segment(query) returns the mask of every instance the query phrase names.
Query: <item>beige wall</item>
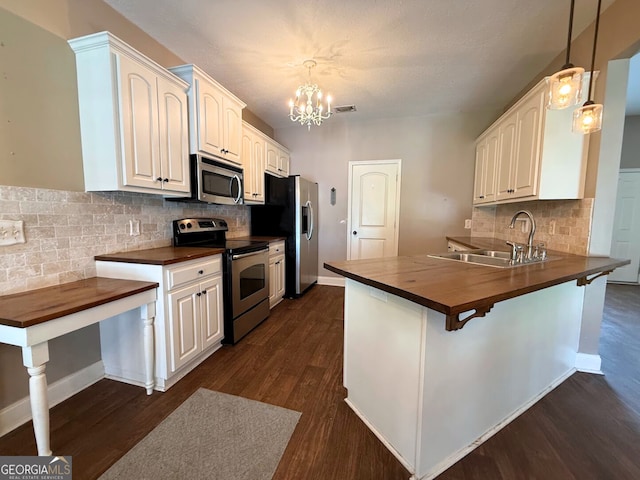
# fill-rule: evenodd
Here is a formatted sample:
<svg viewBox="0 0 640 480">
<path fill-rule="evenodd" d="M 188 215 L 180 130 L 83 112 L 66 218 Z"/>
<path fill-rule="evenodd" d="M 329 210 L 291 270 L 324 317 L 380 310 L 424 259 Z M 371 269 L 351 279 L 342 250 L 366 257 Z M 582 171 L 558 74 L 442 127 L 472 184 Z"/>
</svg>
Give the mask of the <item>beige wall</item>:
<svg viewBox="0 0 640 480">
<path fill-rule="evenodd" d="M 625 120 L 622 149 L 620 168 L 640 168 L 640 116 L 627 116 Z"/>
<path fill-rule="evenodd" d="M 431 116 L 389 119 L 365 122 L 334 117 L 319 127 L 313 127 L 310 131 L 298 125 L 276 131 L 277 140 L 288 146 L 292 152 L 291 171 L 319 183 L 319 263 L 321 276 L 332 276 L 321 267 L 325 261 L 346 259 L 347 239 L 348 161 L 401 159 L 402 167 L 399 242 L 399 254 L 405 255 L 446 250 L 445 235 L 464 235 L 464 218 L 471 218 L 472 189 L 474 166 L 474 142 L 481 130 L 498 115 L 495 111 L 480 114 Z M 336 206 L 330 205 L 330 188 L 336 188 Z"/>
</svg>

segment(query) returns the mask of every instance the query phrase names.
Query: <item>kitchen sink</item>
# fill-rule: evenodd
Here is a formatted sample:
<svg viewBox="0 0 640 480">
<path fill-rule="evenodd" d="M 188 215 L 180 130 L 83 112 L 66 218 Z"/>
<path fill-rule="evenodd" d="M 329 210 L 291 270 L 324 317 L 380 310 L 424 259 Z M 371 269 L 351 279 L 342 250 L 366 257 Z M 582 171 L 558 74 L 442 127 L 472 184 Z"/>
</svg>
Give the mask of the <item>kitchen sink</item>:
<svg viewBox="0 0 640 480">
<path fill-rule="evenodd" d="M 508 268 L 545 262 L 549 260 L 548 256 L 545 260 L 536 260 L 531 262 L 511 264 L 510 259 L 510 252 L 491 250 L 472 250 L 461 252 L 451 252 L 439 254 L 430 254 L 429 257 L 474 264 L 502 268 Z"/>
</svg>

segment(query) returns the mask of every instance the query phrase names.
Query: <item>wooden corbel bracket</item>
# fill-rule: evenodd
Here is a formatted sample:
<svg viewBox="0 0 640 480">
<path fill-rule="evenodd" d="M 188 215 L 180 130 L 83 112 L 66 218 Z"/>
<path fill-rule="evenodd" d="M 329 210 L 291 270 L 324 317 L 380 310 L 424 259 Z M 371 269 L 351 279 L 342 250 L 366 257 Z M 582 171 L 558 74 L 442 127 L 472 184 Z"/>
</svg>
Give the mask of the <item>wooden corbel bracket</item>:
<svg viewBox="0 0 640 480">
<path fill-rule="evenodd" d="M 577 286 L 585 286 L 590 284 L 596 279 L 602 276 L 605 276 L 613 272 L 613 269 L 609 270 L 607 270 L 600 273 L 590 278 L 587 278 L 587 276 L 581 277 L 577 279 Z"/>
<path fill-rule="evenodd" d="M 446 315 L 446 331 L 454 331 L 462 329 L 467 322 L 472 319 L 478 317 L 483 317 L 492 309 L 494 305 L 492 304 L 490 305 L 476 308 L 474 312 L 465 318 L 463 319 L 459 319 L 459 314 L 452 314 Z"/>
</svg>

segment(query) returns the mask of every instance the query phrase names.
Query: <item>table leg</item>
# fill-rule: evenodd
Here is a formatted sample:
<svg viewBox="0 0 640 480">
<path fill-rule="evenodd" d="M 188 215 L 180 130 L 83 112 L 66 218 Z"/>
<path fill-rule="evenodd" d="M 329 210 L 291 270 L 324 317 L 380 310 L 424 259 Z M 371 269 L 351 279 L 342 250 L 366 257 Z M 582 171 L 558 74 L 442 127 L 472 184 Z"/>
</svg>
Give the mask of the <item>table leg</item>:
<svg viewBox="0 0 640 480">
<path fill-rule="evenodd" d="M 29 390 L 33 424 L 37 447 L 38 455 L 43 456 L 50 456 L 52 452 L 50 448 L 49 413 L 49 409 L 47 395 L 47 382 L 45 373 L 46 363 L 49 359 L 48 342 L 44 342 L 36 345 L 22 348 L 23 358 L 23 363 L 26 367 L 30 376 L 29 383 Z"/>
<path fill-rule="evenodd" d="M 145 387 L 148 396 L 152 394 L 155 382 L 154 361 L 154 326 L 153 326 L 155 314 L 155 303 L 150 303 L 141 307 L 141 312 L 144 323 L 144 329 L 143 333 L 144 341 L 145 365 Z"/>
</svg>

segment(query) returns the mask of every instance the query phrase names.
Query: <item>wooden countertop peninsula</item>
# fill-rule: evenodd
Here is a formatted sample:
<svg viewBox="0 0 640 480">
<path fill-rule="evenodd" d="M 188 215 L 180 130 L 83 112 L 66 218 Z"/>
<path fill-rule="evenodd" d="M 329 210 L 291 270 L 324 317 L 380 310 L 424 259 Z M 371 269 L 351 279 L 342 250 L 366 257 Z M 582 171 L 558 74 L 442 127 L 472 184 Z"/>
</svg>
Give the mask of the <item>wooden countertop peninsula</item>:
<svg viewBox="0 0 640 480">
<path fill-rule="evenodd" d="M 544 262 L 508 268 L 499 268 L 430 257 L 426 255 L 404 256 L 362 260 L 328 262 L 323 265 L 328 270 L 348 278 L 398 296 L 445 314 L 447 318 L 446 330 L 457 330 L 472 318 L 486 315 L 495 303 L 573 280 L 577 280 L 577 286 L 585 285 L 601 274 L 609 273 L 618 267 L 629 263 L 629 261 L 603 257 L 587 257 L 549 251 L 551 259 Z M 458 318 L 460 314 L 472 310 L 476 312 L 462 320 Z M 488 248 L 490 244 L 484 244 L 480 247 Z"/>
<path fill-rule="evenodd" d="M 158 283 L 151 282 L 95 277 L 86 279 L 8 295 L 0 296 L 0 324 L 15 327 L 24 328 L 88 309 L 158 287 Z"/>
<path fill-rule="evenodd" d="M 186 247 L 178 247 L 168 246 L 156 248 L 117 253 L 94 256 L 94 260 L 130 263 L 161 265 L 167 265 L 204 257 L 224 253 L 224 248 Z"/>
</svg>

